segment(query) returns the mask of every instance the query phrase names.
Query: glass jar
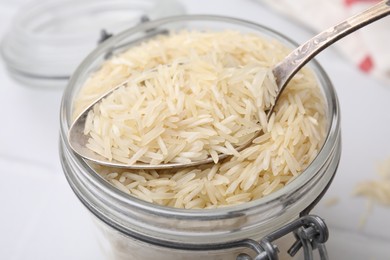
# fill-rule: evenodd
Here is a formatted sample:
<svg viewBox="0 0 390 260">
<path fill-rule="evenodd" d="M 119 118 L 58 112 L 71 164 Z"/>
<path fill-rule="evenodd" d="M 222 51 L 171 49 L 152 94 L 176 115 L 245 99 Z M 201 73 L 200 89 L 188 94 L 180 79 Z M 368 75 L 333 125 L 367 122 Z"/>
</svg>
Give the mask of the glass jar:
<svg viewBox="0 0 390 260">
<path fill-rule="evenodd" d="M 283 188 L 263 198 L 239 205 L 216 209 L 188 210 L 165 207 L 146 202 L 126 194 L 114 187 L 93 171 L 84 160 L 72 152 L 67 141 L 67 134 L 72 121 L 72 101 L 91 73 L 97 69 L 108 56 L 122 51 L 133 45 L 171 29 L 186 28 L 205 29 L 235 29 L 245 32 L 251 32 L 275 39 L 292 48 L 298 45 L 278 33 L 255 23 L 227 17 L 196 15 L 166 18 L 141 24 L 108 39 L 95 49 L 81 64 L 72 77 L 64 93 L 61 107 L 60 152 L 64 172 L 73 191 L 85 206 L 91 212 L 100 228 L 103 247 L 110 259 L 235 259 L 241 252 L 246 252 L 250 255 L 255 255 L 256 247 L 249 241 L 258 241 L 266 235 L 307 214 L 321 197 L 330 183 L 337 169 L 341 151 L 339 106 L 335 91 L 329 79 L 318 63 L 314 61 L 308 64 L 314 72 L 325 98 L 327 113 L 327 135 L 322 148 L 312 163 L 294 180 Z M 240 259 L 250 259 L 243 254 Z M 290 245 L 294 242 L 289 240 Z"/>
</svg>

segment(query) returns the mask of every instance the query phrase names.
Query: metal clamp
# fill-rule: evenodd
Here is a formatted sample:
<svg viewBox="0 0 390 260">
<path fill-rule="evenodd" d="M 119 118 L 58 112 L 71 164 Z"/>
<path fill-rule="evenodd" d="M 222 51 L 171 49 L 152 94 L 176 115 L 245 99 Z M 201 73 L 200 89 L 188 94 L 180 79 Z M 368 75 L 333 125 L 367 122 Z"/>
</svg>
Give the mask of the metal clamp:
<svg viewBox="0 0 390 260">
<path fill-rule="evenodd" d="M 255 251 L 257 255 L 253 258 L 247 254 L 242 253 L 237 256 L 236 260 L 279 260 L 278 256 L 279 250 L 277 246 L 273 244 L 274 241 L 292 232 L 296 239 L 295 243 L 288 249 L 288 254 L 293 257 L 302 248 L 303 248 L 305 260 L 313 260 L 313 250 L 318 249 L 321 260 L 328 260 L 328 257 L 325 244 L 329 236 L 328 229 L 323 219 L 317 216 L 311 215 L 307 215 L 296 220 L 269 234 L 258 242 L 250 239 L 242 241 L 243 246 L 247 247 Z"/>
<path fill-rule="evenodd" d="M 128 46 L 134 45 L 138 43 L 154 37 L 158 35 L 166 35 L 170 32 L 166 29 L 150 28 L 151 29 L 147 29 L 144 31 L 145 35 L 142 38 L 129 41 L 121 44 L 122 45 L 115 46 L 110 48 L 105 55 L 104 58 L 107 59 L 111 58 L 115 50 L 124 48 Z M 97 43 L 100 44 L 104 42 L 108 39 L 114 36 L 114 34 L 107 31 L 108 30 L 102 29 L 100 32 L 100 36 Z M 140 21 L 138 25 L 141 24 L 146 23 L 150 21 L 149 17 L 145 15 L 144 15 L 140 17 Z"/>
</svg>

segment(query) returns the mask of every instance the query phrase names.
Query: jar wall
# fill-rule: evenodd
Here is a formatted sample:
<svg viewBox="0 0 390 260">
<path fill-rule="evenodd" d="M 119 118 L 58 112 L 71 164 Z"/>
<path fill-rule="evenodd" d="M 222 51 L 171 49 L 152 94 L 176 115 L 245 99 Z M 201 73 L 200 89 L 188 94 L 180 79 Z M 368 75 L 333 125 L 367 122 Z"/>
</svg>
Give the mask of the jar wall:
<svg viewBox="0 0 390 260">
<path fill-rule="evenodd" d="M 112 259 L 135 259 L 132 254 L 127 254 L 140 246 L 149 250 L 137 250 L 146 259 L 153 259 L 157 253 L 171 255 L 173 252 L 176 258 L 168 258 L 173 260 L 192 255 L 196 260 L 201 254 L 206 259 L 220 259 L 217 257 L 230 257 L 234 260 L 236 255 L 246 251 L 242 248 L 231 250 L 214 251 L 201 250 L 193 251 L 189 249 L 195 244 L 199 247 L 219 246 L 234 241 L 249 238 L 258 241 L 265 236 L 279 228 L 298 218 L 301 212 L 319 196 L 330 182 L 336 171 L 341 151 L 341 141 L 337 139 L 336 145 L 321 171 L 321 175 L 303 190 L 285 198 L 284 205 L 282 200 L 271 206 L 272 210 L 265 209 L 259 211 L 246 207 L 236 213 L 234 208 L 230 211 L 225 211 L 221 219 L 217 220 L 212 217 L 202 220 L 202 217 L 179 218 L 173 215 L 169 216 L 155 215 L 153 220 L 146 212 L 139 213 L 145 222 L 147 230 L 139 230 L 139 225 L 131 215 L 133 210 L 137 210 L 132 205 L 127 205 L 128 212 L 119 211 L 119 215 L 123 218 L 118 218 L 118 212 L 114 212 L 113 207 L 119 205 L 121 201 L 115 200 L 108 204 L 106 200 L 107 194 L 99 194 L 101 190 L 96 190 L 87 180 L 80 178 L 78 165 L 72 160 L 71 153 L 61 145 L 63 169 L 73 190 L 80 200 L 92 214 L 92 218 L 99 229 L 98 239 L 103 247 L 106 254 Z M 292 259 L 289 257 L 281 258 L 294 241 L 294 237 L 290 236 L 280 240 L 276 243 L 281 250 L 280 259 Z M 151 228 L 159 226 L 164 221 L 166 225 L 161 227 L 165 233 L 152 233 Z M 170 248 L 182 242 L 189 250 L 179 250 Z M 165 243 L 166 247 L 152 245 L 154 239 L 160 239 L 159 243 Z M 201 229 L 209 226 L 210 232 L 200 232 L 196 230 L 197 226 Z M 217 234 L 213 233 L 212 229 L 217 230 Z M 146 239 L 151 242 L 141 242 Z M 189 211 L 189 216 L 194 212 Z M 275 214 L 269 213 L 275 210 Z M 175 212 L 175 208 L 170 210 Z"/>
<path fill-rule="evenodd" d="M 128 236 L 109 226 L 107 224 L 96 218 L 96 216 L 92 214 L 91 219 L 99 229 L 96 232 L 96 237 L 102 252 L 106 259 L 117 260 L 153 260 L 157 259 L 162 260 L 196 260 L 200 259 L 209 260 L 236 260 L 238 255 L 244 253 L 254 258 L 257 254 L 252 250 L 241 247 L 241 248 L 214 250 L 182 250 L 150 244 Z M 302 259 L 302 255 L 301 252 L 292 257 L 287 254 L 287 251 L 294 242 L 295 238 L 292 233 L 277 240 L 275 243 L 280 251 L 279 256 L 278 254 L 280 260 L 294 260 Z M 257 240 L 262 239 L 259 236 Z"/>
</svg>

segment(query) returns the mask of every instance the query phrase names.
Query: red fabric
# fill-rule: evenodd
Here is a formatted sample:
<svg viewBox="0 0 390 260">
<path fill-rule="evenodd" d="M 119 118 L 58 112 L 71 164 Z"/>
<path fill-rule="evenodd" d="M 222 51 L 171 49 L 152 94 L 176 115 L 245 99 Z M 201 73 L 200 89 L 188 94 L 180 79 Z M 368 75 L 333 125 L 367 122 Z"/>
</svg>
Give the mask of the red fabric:
<svg viewBox="0 0 390 260">
<path fill-rule="evenodd" d="M 362 71 L 363 71 L 367 73 L 371 71 L 373 69 L 374 65 L 373 61 L 371 57 L 372 56 L 367 56 L 360 62 L 359 67 Z"/>
<path fill-rule="evenodd" d="M 350 6 L 357 3 L 375 3 L 380 1 L 376 0 L 344 0 L 344 4 L 347 6 Z"/>
</svg>

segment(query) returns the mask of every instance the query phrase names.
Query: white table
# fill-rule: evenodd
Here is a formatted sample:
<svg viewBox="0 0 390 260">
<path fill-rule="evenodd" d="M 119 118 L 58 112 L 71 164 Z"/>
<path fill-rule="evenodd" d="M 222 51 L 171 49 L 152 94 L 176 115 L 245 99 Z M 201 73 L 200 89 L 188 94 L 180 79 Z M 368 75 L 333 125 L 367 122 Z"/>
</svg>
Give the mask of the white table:
<svg viewBox="0 0 390 260">
<path fill-rule="evenodd" d="M 72 192 L 63 175 L 59 160 L 58 150 L 59 106 L 63 89 L 41 89 L 22 86 L 11 79 L 1 63 L 0 69 L 0 173 L 2 177 L 0 184 L 0 259 L 67 259 L 81 260 L 88 259 L 103 259 L 97 242 L 94 237 L 95 228 L 91 222 L 87 212 Z M 363 229 L 359 229 L 359 219 L 366 211 L 365 200 L 353 197 L 352 192 L 356 183 L 363 180 L 376 178 L 375 167 L 376 163 L 390 157 L 390 87 L 360 72 L 345 60 L 332 48 L 319 55 L 318 59 L 328 73 L 334 84 L 339 96 L 342 114 L 343 152 L 338 172 L 329 192 L 314 212 L 325 218 L 331 229 L 331 236 L 328 246 L 331 259 L 390 259 L 390 227 L 388 223 L 390 216 L 390 208 L 375 207 Z M 188 13 L 220 14 L 248 19 L 268 26 L 281 32 L 298 42 L 302 42 L 310 37 L 311 33 L 270 11 L 255 1 L 245 0 L 188 0 L 182 2 L 186 5 Z M 22 1 L 0 0 L 0 36 L 6 31 L 13 15 Z M 333 207 L 327 207 L 324 201 L 337 196 L 341 201 Z"/>
</svg>

